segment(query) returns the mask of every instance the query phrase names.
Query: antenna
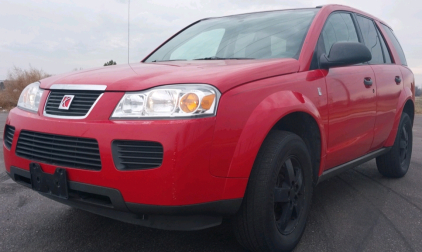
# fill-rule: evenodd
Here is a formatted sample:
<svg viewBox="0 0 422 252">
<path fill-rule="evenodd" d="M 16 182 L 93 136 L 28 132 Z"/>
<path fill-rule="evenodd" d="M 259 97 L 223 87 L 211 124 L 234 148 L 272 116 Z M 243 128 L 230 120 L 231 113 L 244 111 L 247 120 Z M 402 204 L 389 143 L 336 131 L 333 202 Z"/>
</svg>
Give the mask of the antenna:
<svg viewBox="0 0 422 252">
<path fill-rule="evenodd" d="M 130 0 L 128 0 L 128 65 L 129 63 L 130 48 L 129 50 L 130 47 Z"/>
</svg>

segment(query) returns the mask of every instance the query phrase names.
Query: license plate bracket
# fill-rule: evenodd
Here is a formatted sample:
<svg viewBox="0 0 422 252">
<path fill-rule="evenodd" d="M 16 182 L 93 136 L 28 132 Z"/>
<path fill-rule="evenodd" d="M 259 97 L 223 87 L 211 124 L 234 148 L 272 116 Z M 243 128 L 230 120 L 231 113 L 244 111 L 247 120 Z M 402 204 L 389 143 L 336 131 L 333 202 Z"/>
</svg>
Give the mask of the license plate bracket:
<svg viewBox="0 0 422 252">
<path fill-rule="evenodd" d="M 39 192 L 52 195 L 64 199 L 68 199 L 68 191 L 67 174 L 65 169 L 61 168 L 56 168 L 55 173 L 53 174 L 44 173 L 41 167 L 38 163 L 31 163 L 30 166 L 31 181 L 32 189 Z"/>
</svg>

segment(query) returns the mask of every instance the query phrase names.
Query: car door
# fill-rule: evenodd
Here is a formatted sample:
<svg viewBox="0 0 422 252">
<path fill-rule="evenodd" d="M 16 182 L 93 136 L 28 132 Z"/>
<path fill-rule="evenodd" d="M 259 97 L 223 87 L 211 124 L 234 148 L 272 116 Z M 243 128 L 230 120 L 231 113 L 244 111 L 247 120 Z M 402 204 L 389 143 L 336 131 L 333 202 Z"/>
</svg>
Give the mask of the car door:
<svg viewBox="0 0 422 252">
<path fill-rule="evenodd" d="M 361 31 L 364 43 L 371 50 L 373 58 L 369 63 L 375 73 L 377 90 L 377 111 L 374 130 L 374 139 L 370 150 L 374 150 L 382 148 L 384 143 L 392 131 L 400 94 L 403 88 L 402 74 L 398 66 L 392 62 L 391 54 L 384 37 L 382 35 L 379 28 L 374 21 L 367 17 L 356 15 L 356 19 Z"/>
<path fill-rule="evenodd" d="M 349 66 L 330 68 L 327 73 L 326 80 L 328 101 L 329 121 L 329 130 L 327 146 L 326 169 L 340 165 L 364 155 L 369 152 L 372 142 L 376 111 L 376 83 L 375 75 L 370 65 L 366 64 L 361 64 Z M 328 54 L 331 47 L 335 42 L 343 41 L 358 42 L 362 42 L 361 37 L 357 30 L 355 18 L 351 13 L 343 12 L 334 12 L 328 18 L 321 33 L 317 47 L 319 52 Z"/>
</svg>

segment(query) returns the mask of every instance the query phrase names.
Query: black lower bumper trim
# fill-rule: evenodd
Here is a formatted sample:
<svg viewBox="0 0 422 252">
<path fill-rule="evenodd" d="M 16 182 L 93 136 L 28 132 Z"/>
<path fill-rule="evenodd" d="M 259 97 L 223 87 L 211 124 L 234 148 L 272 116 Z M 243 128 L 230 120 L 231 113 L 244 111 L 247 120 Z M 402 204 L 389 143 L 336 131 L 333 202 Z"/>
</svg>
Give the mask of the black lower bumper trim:
<svg viewBox="0 0 422 252">
<path fill-rule="evenodd" d="M 239 210 L 243 198 L 217 201 L 199 204 L 179 206 L 167 206 L 149 205 L 125 202 L 119 190 L 115 189 L 68 181 L 69 193 L 69 199 L 64 199 L 40 192 L 40 194 L 58 202 L 106 217 L 133 224 L 155 228 L 169 230 L 183 230 L 183 231 L 204 229 L 221 224 L 223 216 L 229 216 L 234 214 Z M 31 188 L 31 176 L 29 171 L 14 167 L 11 167 L 9 176 L 15 181 L 20 184 Z"/>
<path fill-rule="evenodd" d="M 242 202 L 242 199 L 232 199 L 230 200 L 225 200 L 210 202 L 200 204 L 177 206 L 169 206 L 149 205 L 133 203 L 126 203 L 129 210 L 135 213 L 151 214 L 174 215 L 180 215 L 203 214 L 216 215 L 227 216 L 234 215 L 238 210 Z"/>
</svg>

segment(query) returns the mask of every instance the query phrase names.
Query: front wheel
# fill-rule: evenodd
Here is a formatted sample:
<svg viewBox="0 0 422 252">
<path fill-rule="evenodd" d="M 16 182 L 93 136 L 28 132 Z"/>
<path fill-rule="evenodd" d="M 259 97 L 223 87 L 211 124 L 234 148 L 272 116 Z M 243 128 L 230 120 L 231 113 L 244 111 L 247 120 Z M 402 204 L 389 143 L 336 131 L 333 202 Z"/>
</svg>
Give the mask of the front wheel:
<svg viewBox="0 0 422 252">
<path fill-rule="evenodd" d="M 400 122 L 396 137 L 394 144 L 390 150 L 386 153 L 376 158 L 377 167 L 379 171 L 383 176 L 391 178 L 400 178 L 404 176 L 407 172 L 410 165 L 411 156 L 412 152 L 413 136 L 412 131 L 412 121 L 407 113 L 403 113 Z"/>
<path fill-rule="evenodd" d="M 312 169 L 310 156 L 306 145 L 300 137 L 292 133 L 280 131 L 272 131 L 265 140 L 258 154 L 252 170 L 243 202 L 241 208 L 233 221 L 235 233 L 238 240 L 246 249 L 253 251 L 292 251 L 299 241 L 304 231 L 308 214 L 310 207 L 313 187 L 312 182 Z"/>
</svg>

